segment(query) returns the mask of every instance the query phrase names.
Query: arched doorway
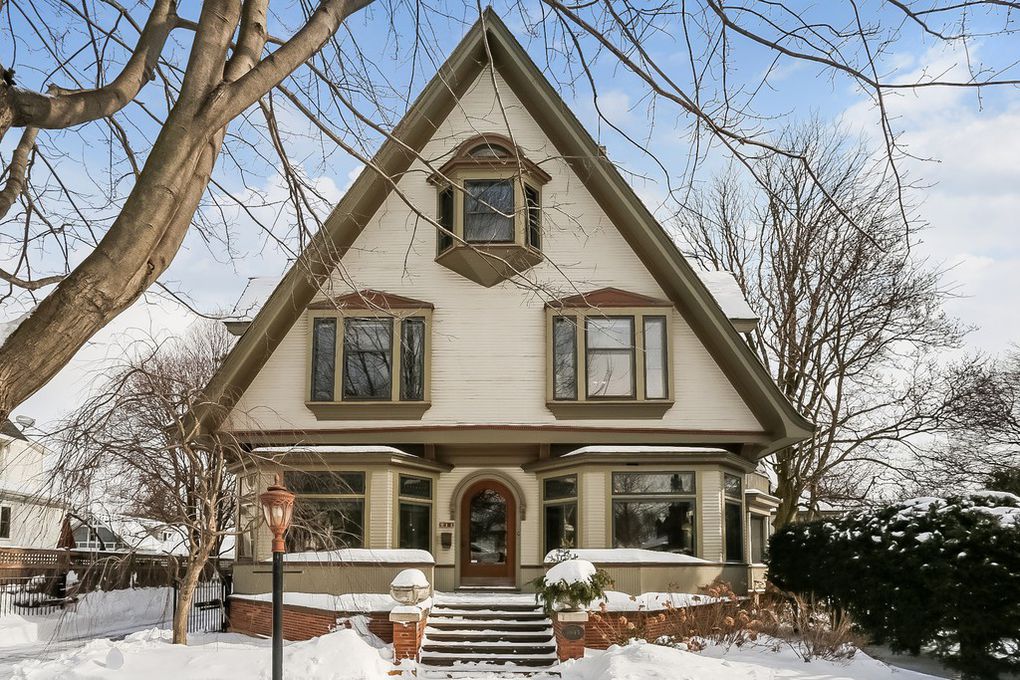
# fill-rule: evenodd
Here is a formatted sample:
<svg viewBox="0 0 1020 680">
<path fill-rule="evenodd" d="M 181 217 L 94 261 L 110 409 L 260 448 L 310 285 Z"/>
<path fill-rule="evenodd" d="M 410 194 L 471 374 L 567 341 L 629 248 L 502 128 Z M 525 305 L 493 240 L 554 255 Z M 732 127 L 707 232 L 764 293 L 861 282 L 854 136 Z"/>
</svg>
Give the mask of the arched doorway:
<svg viewBox="0 0 1020 680">
<path fill-rule="evenodd" d="M 516 584 L 517 509 L 515 497 L 505 485 L 493 479 L 485 479 L 474 483 L 466 489 L 462 497 L 460 511 L 460 585 L 475 585 L 512 586 Z"/>
</svg>

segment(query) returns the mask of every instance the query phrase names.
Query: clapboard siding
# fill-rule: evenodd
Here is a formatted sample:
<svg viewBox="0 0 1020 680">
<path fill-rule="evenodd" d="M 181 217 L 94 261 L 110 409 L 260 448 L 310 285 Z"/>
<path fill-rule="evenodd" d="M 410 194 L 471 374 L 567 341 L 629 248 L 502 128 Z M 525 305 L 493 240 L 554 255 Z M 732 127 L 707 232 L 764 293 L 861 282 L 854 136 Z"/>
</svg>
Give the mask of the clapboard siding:
<svg viewBox="0 0 1020 680">
<path fill-rule="evenodd" d="M 419 421 L 351 421 L 351 427 L 478 424 L 573 424 L 553 417 L 545 406 L 545 368 L 544 301 L 550 297 L 610 286 L 660 298 L 666 296 L 645 267 L 523 107 L 514 93 L 496 78 L 515 141 L 553 177 L 543 189 L 544 250 L 547 260 L 528 272 L 526 286 L 509 282 L 486 289 L 435 263 L 435 231 L 415 215 L 393 191 L 343 260 L 332 284 L 334 294 L 369 288 L 425 300 L 435 305 L 432 347 L 432 406 Z M 674 313 L 673 375 L 677 402 L 656 427 L 760 432 L 761 426 L 683 318 Z M 316 420 L 304 403 L 308 324 L 303 319 L 295 324 L 239 401 L 228 428 L 308 429 L 344 427 L 342 422 Z M 423 155 L 437 166 L 461 141 L 482 131 L 507 133 L 488 74 L 483 74 L 425 147 Z M 435 214 L 436 189 L 425 180 L 430 170 L 419 160 L 399 182 L 399 189 L 422 213 Z M 648 425 L 648 421 L 632 421 L 616 418 L 599 422 L 606 426 Z"/>
</svg>

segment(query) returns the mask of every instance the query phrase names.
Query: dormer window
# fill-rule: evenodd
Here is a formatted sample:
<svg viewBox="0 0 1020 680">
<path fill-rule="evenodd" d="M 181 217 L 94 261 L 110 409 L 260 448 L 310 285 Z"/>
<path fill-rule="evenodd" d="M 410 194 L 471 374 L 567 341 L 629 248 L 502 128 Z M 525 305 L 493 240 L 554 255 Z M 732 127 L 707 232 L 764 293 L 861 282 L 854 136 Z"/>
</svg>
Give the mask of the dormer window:
<svg viewBox="0 0 1020 680">
<path fill-rule="evenodd" d="M 488 287 L 520 273 L 541 261 L 541 188 L 551 177 L 521 152 L 510 140 L 498 135 L 486 134 L 465 141 L 452 156 L 430 179 L 438 190 L 437 213 L 437 262 L 474 281 Z"/>
</svg>

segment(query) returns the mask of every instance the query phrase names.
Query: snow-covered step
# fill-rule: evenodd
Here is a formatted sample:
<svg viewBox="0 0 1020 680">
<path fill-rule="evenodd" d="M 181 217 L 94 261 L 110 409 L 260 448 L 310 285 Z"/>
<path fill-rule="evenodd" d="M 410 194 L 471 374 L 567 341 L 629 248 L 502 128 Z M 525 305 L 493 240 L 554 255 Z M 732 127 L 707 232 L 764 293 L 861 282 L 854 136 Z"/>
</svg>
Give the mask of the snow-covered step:
<svg viewBox="0 0 1020 680">
<path fill-rule="evenodd" d="M 553 639 L 554 632 L 551 628 L 547 628 L 533 631 L 516 629 L 512 630 L 484 629 L 473 629 L 453 628 L 449 629 L 435 628 L 425 628 L 425 637 L 433 641 L 469 641 L 474 642 L 495 641 L 542 642 Z"/>
<path fill-rule="evenodd" d="M 449 609 L 433 608 L 431 615 L 438 618 L 459 618 L 485 620 L 542 620 L 548 617 L 541 611 L 504 611 L 484 609 L 477 610 L 469 609 Z"/>
<path fill-rule="evenodd" d="M 540 680 L 560 680 L 560 673 L 555 670 L 544 671 L 539 669 L 522 667 L 487 667 L 481 668 L 473 666 L 455 667 L 430 667 L 419 665 L 417 671 L 419 680 L 489 680 L 494 678 Z"/>
</svg>

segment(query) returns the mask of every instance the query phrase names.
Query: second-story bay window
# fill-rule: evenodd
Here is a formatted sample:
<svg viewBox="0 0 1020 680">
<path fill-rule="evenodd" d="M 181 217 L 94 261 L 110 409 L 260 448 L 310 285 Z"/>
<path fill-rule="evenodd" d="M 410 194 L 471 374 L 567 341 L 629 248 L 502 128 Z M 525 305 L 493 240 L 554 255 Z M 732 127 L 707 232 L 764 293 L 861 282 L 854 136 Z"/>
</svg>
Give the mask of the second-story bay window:
<svg viewBox="0 0 1020 680">
<path fill-rule="evenodd" d="M 405 417 L 421 413 L 429 403 L 429 336 L 431 317 L 431 304 L 373 291 L 359 292 L 310 306 L 309 389 L 306 405 L 319 417 L 357 416 L 357 410 L 374 406 L 385 410 L 372 412 L 382 417 Z"/>
<path fill-rule="evenodd" d="M 672 402 L 671 348 L 670 321 L 672 312 L 670 304 L 608 288 L 583 296 L 575 296 L 550 303 L 548 311 L 548 388 L 547 402 L 551 409 L 573 405 L 586 405 L 631 403 L 639 407 L 654 410 L 669 406 Z M 601 299 L 613 302 L 612 306 L 597 304 Z"/>
</svg>

